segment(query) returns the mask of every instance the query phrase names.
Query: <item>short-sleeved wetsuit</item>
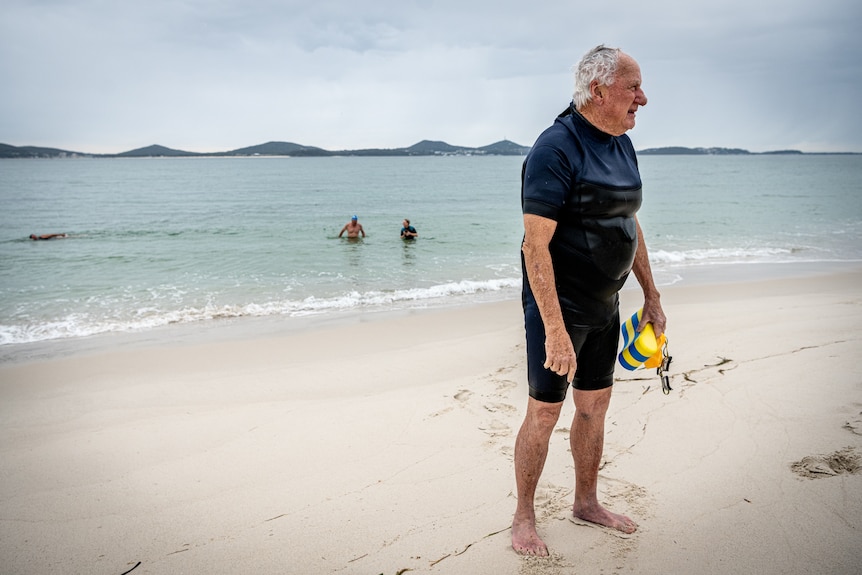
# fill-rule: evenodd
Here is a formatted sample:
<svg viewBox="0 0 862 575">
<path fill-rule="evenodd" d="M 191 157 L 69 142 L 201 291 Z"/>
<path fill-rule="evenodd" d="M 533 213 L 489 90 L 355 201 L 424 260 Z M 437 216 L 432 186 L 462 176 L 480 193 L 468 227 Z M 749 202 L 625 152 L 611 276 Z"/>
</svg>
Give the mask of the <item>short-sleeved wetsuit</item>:
<svg viewBox="0 0 862 575">
<path fill-rule="evenodd" d="M 601 389 L 612 385 L 619 330 L 618 294 L 631 271 L 637 246 L 637 230 L 635 215 L 642 202 L 641 183 L 635 151 L 627 135 L 612 136 L 595 128 L 571 106 L 536 140 L 524 163 L 522 174 L 522 208 L 524 213 L 545 217 L 558 222 L 549 246 L 563 318 L 573 342 L 578 361 L 574 384 L 577 389 Z M 523 296 L 527 334 L 528 374 L 531 396 L 542 401 L 557 402 L 565 398 L 567 387 L 565 378 L 545 369 L 544 328 L 529 282 L 522 254 Z"/>
</svg>

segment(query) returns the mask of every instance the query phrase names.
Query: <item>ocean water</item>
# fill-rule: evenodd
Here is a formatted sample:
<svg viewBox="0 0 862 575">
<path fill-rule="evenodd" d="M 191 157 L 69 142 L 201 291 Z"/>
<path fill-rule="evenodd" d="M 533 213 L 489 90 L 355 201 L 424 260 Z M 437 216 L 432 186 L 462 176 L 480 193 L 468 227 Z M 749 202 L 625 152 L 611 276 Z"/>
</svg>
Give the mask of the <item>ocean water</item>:
<svg viewBox="0 0 862 575">
<path fill-rule="evenodd" d="M 0 160 L 0 361 L 11 359 L 29 343 L 86 338 L 98 334 L 145 331 L 173 324 L 191 324 L 256 317 L 295 318 L 367 310 L 385 310 L 517 297 L 520 284 L 519 247 L 522 234 L 519 193 L 521 157 L 311 158 L 227 158 Z M 809 262 L 850 262 L 862 260 L 862 156 L 852 155 L 754 156 L 641 156 L 645 199 L 640 215 L 658 284 L 667 285 L 690 280 L 702 269 L 721 270 L 732 264 L 797 264 Z M 354 213 L 368 234 L 364 240 L 351 241 L 336 235 Z M 409 218 L 421 236 L 414 242 L 399 239 L 403 218 Z M 66 239 L 30 241 L 29 234 L 68 233 Z"/>
</svg>

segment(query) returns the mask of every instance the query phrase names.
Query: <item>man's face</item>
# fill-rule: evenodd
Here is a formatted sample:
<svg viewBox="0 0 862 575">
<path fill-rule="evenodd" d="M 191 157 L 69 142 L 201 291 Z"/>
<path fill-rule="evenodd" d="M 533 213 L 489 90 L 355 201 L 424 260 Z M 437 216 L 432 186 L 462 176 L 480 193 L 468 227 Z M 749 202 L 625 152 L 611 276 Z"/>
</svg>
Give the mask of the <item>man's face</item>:
<svg viewBox="0 0 862 575">
<path fill-rule="evenodd" d="M 646 105 L 647 99 L 641 87 L 641 76 L 640 69 L 635 60 L 627 55 L 622 53 L 614 83 L 609 86 L 599 86 L 596 90 L 601 90 L 604 97 L 602 112 L 604 126 L 600 126 L 602 130 L 612 135 L 618 136 L 635 127 L 635 115 L 638 107 Z"/>
</svg>

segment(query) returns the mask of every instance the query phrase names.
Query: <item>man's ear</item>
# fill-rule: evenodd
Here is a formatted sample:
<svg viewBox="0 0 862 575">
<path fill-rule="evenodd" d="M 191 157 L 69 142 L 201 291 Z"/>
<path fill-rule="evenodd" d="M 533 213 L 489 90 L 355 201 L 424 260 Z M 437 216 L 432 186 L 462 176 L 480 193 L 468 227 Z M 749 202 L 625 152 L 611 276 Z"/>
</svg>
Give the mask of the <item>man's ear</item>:
<svg viewBox="0 0 862 575">
<path fill-rule="evenodd" d="M 600 85 L 598 81 L 594 80 L 590 85 L 590 92 L 593 102 L 599 103 L 604 99 L 605 94 L 606 86 Z"/>
</svg>

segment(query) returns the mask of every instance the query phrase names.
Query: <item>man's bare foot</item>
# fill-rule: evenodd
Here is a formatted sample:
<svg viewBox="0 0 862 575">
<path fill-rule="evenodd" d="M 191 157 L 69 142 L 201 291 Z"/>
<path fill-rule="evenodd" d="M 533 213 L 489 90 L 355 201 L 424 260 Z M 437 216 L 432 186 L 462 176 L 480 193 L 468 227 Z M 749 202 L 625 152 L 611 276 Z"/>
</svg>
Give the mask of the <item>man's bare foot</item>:
<svg viewBox="0 0 862 575">
<path fill-rule="evenodd" d="M 512 547 L 519 555 L 536 556 L 544 557 L 549 555 L 548 549 L 545 543 L 540 539 L 532 522 L 514 522 L 512 526 Z"/>
<path fill-rule="evenodd" d="M 628 517 L 624 515 L 612 512 L 597 504 L 593 506 L 581 508 L 573 507 L 573 516 L 579 519 L 592 523 L 611 528 L 626 534 L 634 533 L 638 527 L 636 523 Z"/>
</svg>

